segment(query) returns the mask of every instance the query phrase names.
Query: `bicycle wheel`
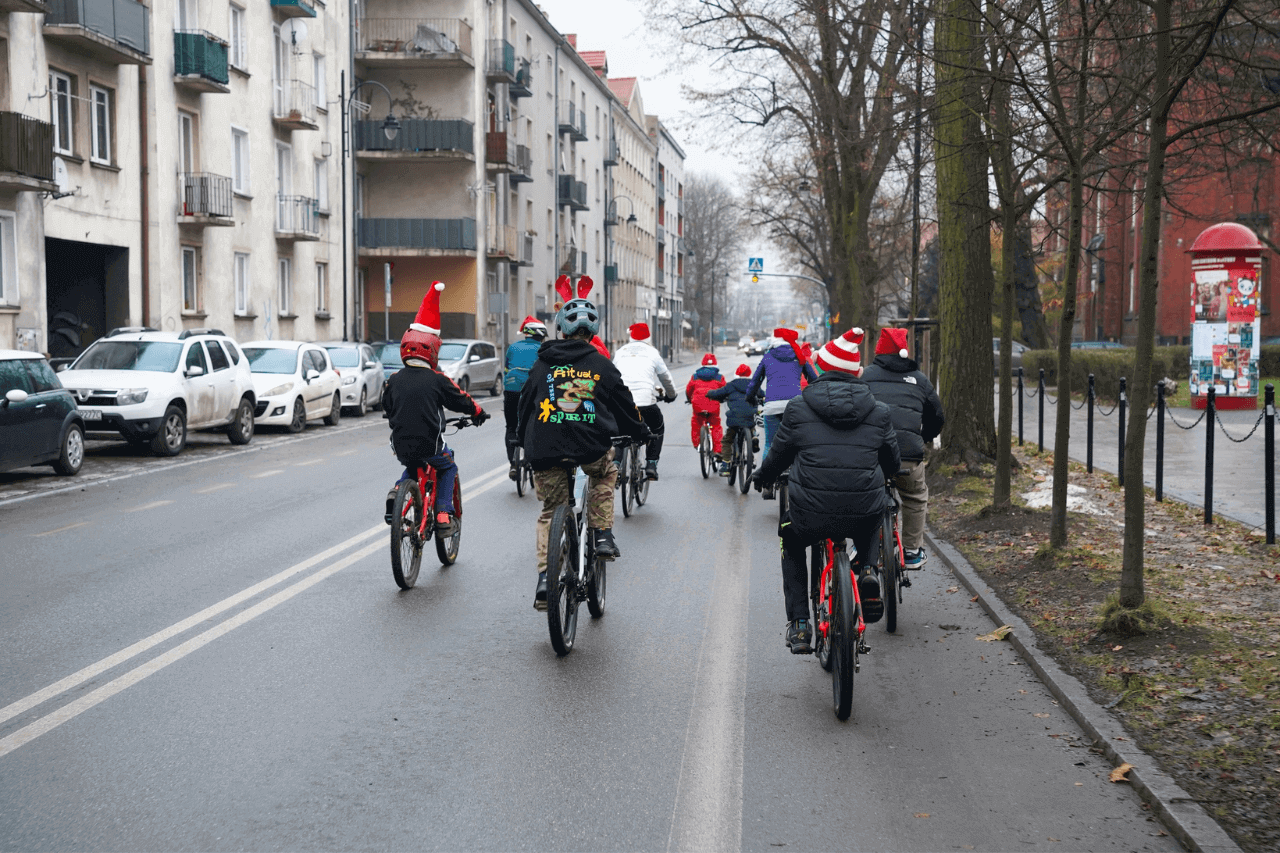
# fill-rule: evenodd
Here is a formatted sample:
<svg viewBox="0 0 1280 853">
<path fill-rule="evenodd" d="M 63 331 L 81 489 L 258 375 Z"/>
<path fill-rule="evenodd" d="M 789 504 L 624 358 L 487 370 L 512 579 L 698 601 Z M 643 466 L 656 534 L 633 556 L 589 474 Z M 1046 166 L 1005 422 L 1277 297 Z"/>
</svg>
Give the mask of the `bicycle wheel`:
<svg viewBox="0 0 1280 853">
<path fill-rule="evenodd" d="M 565 656 L 571 651 L 576 633 L 578 601 L 577 597 L 576 572 L 578 553 L 576 518 L 572 510 L 567 504 L 556 509 L 550 526 L 548 546 L 547 585 L 547 616 L 551 643 L 558 656 Z"/>
<path fill-rule="evenodd" d="M 462 518 L 462 500 L 460 478 L 455 478 L 453 491 L 454 511 L 454 525 L 452 534 L 446 537 L 436 533 L 435 538 L 435 545 L 438 557 L 442 564 L 446 566 L 453 565 L 457 558 L 460 546 Z"/>
<path fill-rule="evenodd" d="M 829 589 L 824 596 L 821 586 L 823 571 L 825 567 L 825 552 L 824 543 L 818 543 L 810 548 L 810 585 L 814 619 L 814 649 L 816 657 L 824 670 L 829 672 L 832 667 L 831 645 L 829 640 L 830 624 L 830 614 L 829 610 L 830 594 Z M 821 627 L 824 623 L 828 626 L 825 634 Z"/>
<path fill-rule="evenodd" d="M 635 501 L 638 506 L 643 506 L 646 502 L 648 497 L 650 482 L 645 471 L 638 449 L 633 452 L 632 474 L 631 478 Z"/>
<path fill-rule="evenodd" d="M 881 593 L 885 609 L 885 626 L 888 633 L 896 633 L 898 612 L 899 594 L 898 588 L 900 565 L 894 532 L 893 514 L 886 512 L 883 518 L 880 536 L 880 555 L 879 568 L 881 579 Z"/>
<path fill-rule="evenodd" d="M 604 614 L 606 601 L 607 561 L 592 558 L 593 566 L 587 580 L 586 585 L 588 610 L 593 618 L 599 618 Z"/>
<path fill-rule="evenodd" d="M 741 435 L 735 435 L 729 466 L 728 484 L 732 489 L 736 483 L 739 472 L 739 461 L 741 453 Z"/>
<path fill-rule="evenodd" d="M 744 440 L 744 451 L 743 456 L 740 460 L 741 470 L 739 480 L 739 489 L 743 495 L 747 495 L 750 491 L 751 485 L 750 481 L 754 470 L 754 455 L 751 449 L 750 439 L 749 437 Z"/>
<path fill-rule="evenodd" d="M 630 517 L 633 511 L 635 502 L 635 495 L 633 485 L 634 467 L 632 463 L 633 451 L 629 446 L 623 446 L 620 451 L 620 456 L 617 463 L 619 482 L 622 500 L 623 517 Z"/>
<path fill-rule="evenodd" d="M 847 720 L 851 713 L 858 640 L 856 633 L 857 617 L 854 598 L 850 563 L 847 555 L 842 550 L 836 552 L 833 570 L 829 639 L 831 646 L 834 708 L 836 717 L 841 720 Z"/>
<path fill-rule="evenodd" d="M 513 459 L 512 461 L 516 469 L 516 489 L 518 497 L 523 497 L 525 493 L 525 471 L 524 452 L 522 447 L 517 446 L 514 451 Z"/>
<path fill-rule="evenodd" d="M 397 484 L 392 516 L 393 522 L 390 535 L 392 572 L 399 588 L 407 590 L 415 585 L 420 568 L 423 545 L 418 532 L 422 518 L 423 502 L 417 484 L 409 479 Z"/>
<path fill-rule="evenodd" d="M 704 479 L 709 478 L 711 465 L 710 463 L 711 455 L 711 443 L 709 430 L 705 423 L 701 428 L 699 442 L 699 452 L 701 472 Z"/>
</svg>

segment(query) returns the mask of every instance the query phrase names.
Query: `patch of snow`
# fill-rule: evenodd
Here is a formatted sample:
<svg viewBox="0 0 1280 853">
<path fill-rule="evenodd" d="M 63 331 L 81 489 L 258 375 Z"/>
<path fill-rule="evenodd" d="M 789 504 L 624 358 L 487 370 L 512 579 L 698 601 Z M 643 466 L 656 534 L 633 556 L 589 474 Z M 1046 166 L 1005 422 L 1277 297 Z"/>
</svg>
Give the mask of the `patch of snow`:
<svg viewBox="0 0 1280 853">
<path fill-rule="evenodd" d="M 1067 488 L 1067 511 L 1077 512 L 1099 516 L 1113 516 L 1111 512 L 1100 505 L 1086 487 L 1068 483 Z M 1053 479 L 1051 474 L 1046 474 L 1033 489 L 1021 495 L 1027 506 L 1034 509 L 1047 508 L 1052 505 Z"/>
</svg>

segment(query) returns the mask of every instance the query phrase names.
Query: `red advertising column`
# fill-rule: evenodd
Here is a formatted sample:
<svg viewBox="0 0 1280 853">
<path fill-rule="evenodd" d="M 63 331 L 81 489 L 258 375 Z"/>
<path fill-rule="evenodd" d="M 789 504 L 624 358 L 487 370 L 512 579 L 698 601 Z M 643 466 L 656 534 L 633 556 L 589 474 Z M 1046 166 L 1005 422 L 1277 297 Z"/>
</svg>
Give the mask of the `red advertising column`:
<svg viewBox="0 0 1280 853">
<path fill-rule="evenodd" d="M 1210 387 L 1215 388 L 1217 409 L 1257 409 L 1258 381 L 1257 365 L 1261 352 L 1259 321 L 1260 278 L 1263 246 L 1251 229 L 1238 223 L 1227 222 L 1214 225 L 1202 231 L 1188 251 L 1192 254 L 1190 391 L 1193 407 L 1205 408 Z"/>
</svg>

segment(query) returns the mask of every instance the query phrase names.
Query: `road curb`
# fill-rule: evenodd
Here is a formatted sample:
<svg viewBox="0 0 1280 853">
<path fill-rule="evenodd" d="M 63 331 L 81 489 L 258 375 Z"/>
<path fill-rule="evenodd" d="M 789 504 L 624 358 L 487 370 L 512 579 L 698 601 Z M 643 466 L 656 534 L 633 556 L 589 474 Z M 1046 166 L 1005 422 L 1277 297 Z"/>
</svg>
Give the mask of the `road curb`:
<svg viewBox="0 0 1280 853">
<path fill-rule="evenodd" d="M 1161 770 L 1155 760 L 1137 747 L 1119 721 L 1091 699 L 1081 682 L 1061 668 L 1049 655 L 1038 648 L 1034 634 L 1028 625 L 1005 606 L 958 550 L 930 533 L 925 533 L 929 546 L 975 598 L 982 608 L 997 625 L 1009 625 L 1014 629 L 1007 637 L 1052 694 L 1114 766 L 1127 762 L 1133 767 L 1128 776 L 1135 789 L 1172 835 L 1188 850 L 1209 853 L 1240 851 L 1239 847 L 1213 818 L 1168 774 Z"/>
</svg>

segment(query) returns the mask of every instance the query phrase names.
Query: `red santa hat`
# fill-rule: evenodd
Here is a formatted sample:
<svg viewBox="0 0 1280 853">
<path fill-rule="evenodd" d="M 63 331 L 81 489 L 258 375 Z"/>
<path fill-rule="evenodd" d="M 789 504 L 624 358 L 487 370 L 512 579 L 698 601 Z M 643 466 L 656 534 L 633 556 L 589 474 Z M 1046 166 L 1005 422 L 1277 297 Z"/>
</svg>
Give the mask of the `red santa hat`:
<svg viewBox="0 0 1280 853">
<path fill-rule="evenodd" d="M 445 287 L 443 282 L 435 281 L 429 289 L 424 298 L 414 320 L 410 325 L 410 329 L 427 334 L 439 335 L 441 331 L 440 296 Z"/>
<path fill-rule="evenodd" d="M 541 323 L 533 315 L 529 315 L 521 321 L 517 331 L 523 332 L 530 323 Z"/>
<path fill-rule="evenodd" d="M 713 353 L 706 353 L 703 357 L 701 362 L 702 366 L 718 366 L 717 359 Z"/>
<path fill-rule="evenodd" d="M 789 343 L 793 344 L 798 340 L 799 334 L 797 330 L 783 327 L 773 329 L 773 336 Z"/>
<path fill-rule="evenodd" d="M 740 364 L 735 371 L 735 375 L 739 377 L 748 377 L 752 375 L 752 371 L 748 364 Z"/>
<path fill-rule="evenodd" d="M 896 354 L 904 358 L 908 358 L 907 341 L 907 330 L 903 328 L 883 328 L 876 345 L 875 354 Z"/>
<path fill-rule="evenodd" d="M 864 336 L 864 330 L 858 327 L 854 327 L 839 337 L 835 338 L 818 351 L 816 358 L 817 365 L 824 371 L 838 371 L 860 376 L 863 370 L 861 362 L 860 349 Z"/>
<path fill-rule="evenodd" d="M 649 326 L 645 323 L 635 323 L 629 327 L 630 338 L 634 341 L 646 341 L 650 339 L 651 333 Z"/>
</svg>

